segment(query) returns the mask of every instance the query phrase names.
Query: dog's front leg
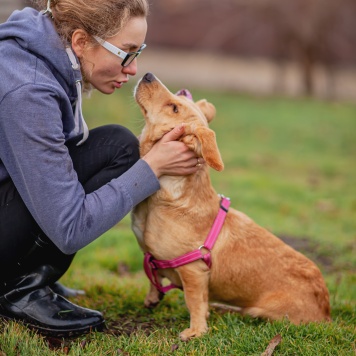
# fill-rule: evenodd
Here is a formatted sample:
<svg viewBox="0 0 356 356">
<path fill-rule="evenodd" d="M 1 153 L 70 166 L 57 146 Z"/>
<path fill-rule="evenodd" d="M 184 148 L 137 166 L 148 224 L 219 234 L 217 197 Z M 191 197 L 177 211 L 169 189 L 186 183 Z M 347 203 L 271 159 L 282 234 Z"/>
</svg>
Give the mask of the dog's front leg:
<svg viewBox="0 0 356 356">
<path fill-rule="evenodd" d="M 150 287 L 149 291 L 146 296 L 144 303 L 144 306 L 148 308 L 153 308 L 157 306 L 162 299 L 163 299 L 164 295 L 162 292 L 158 291 L 156 287 L 151 283 L 150 282 Z M 158 279 L 160 284 L 162 279 L 159 275 Z"/>
<path fill-rule="evenodd" d="M 208 287 L 209 283 L 209 270 L 205 264 L 201 261 L 198 261 L 191 264 L 179 268 L 178 271 L 183 284 L 185 301 L 190 313 L 190 328 L 185 329 L 180 335 L 181 340 L 186 341 L 193 337 L 198 337 L 207 332 L 208 328 L 207 323 L 207 319 L 209 315 L 209 307 L 208 303 L 209 293 Z"/>
</svg>

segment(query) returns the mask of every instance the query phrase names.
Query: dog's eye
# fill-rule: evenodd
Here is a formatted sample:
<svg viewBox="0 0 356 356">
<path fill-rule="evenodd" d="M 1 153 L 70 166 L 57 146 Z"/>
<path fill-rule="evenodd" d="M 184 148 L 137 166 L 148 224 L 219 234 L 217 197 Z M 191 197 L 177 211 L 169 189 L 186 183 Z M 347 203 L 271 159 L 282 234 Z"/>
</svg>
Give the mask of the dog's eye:
<svg viewBox="0 0 356 356">
<path fill-rule="evenodd" d="M 175 104 L 170 104 L 172 107 L 174 113 L 178 113 L 178 106 Z"/>
</svg>

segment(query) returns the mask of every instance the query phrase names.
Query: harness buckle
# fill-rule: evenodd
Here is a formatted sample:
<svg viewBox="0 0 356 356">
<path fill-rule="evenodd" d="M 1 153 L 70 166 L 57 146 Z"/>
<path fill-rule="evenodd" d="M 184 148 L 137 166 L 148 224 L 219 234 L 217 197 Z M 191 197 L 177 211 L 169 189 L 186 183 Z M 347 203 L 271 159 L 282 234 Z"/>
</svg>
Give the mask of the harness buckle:
<svg viewBox="0 0 356 356">
<path fill-rule="evenodd" d="M 232 200 L 228 197 L 226 197 L 222 194 L 218 194 L 218 195 L 221 199 L 221 200 L 223 199 Z"/>
<path fill-rule="evenodd" d="M 211 267 L 211 249 L 210 249 L 204 245 L 202 245 L 197 249 L 199 250 L 201 254 L 201 258 L 206 264 L 210 269 Z M 207 252 L 203 254 L 202 249 L 208 250 L 207 251 Z"/>
<path fill-rule="evenodd" d="M 223 205 L 224 199 L 230 201 L 230 198 L 228 197 L 223 196 L 225 195 L 219 194 L 218 194 L 221 199 L 220 202 L 220 208 L 226 213 L 228 212 L 228 208 L 227 208 Z"/>
<path fill-rule="evenodd" d="M 203 255 L 202 251 L 201 252 L 203 257 L 205 254 L 211 253 L 211 249 L 210 249 L 204 245 L 202 245 L 197 249 L 199 250 L 202 250 L 204 247 L 204 249 L 208 251 L 204 254 Z"/>
</svg>

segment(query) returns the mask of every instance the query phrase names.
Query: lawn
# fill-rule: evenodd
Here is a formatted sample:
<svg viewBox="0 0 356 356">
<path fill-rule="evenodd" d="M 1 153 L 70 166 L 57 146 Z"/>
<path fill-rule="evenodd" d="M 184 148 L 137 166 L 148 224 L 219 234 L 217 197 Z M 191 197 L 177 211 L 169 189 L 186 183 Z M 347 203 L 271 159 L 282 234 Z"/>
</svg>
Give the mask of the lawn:
<svg viewBox="0 0 356 356">
<path fill-rule="evenodd" d="M 270 323 L 211 308 L 210 331 L 204 337 L 185 343 L 179 341 L 178 334 L 190 323 L 182 291 L 170 291 L 156 310 L 147 310 L 142 305 L 149 283 L 142 270 L 142 254 L 130 229 L 129 216 L 100 238 L 77 254 L 72 267 L 62 279 L 66 285 L 87 290 L 86 296 L 72 299 L 78 304 L 103 311 L 108 329 L 102 333 L 93 333 L 67 340 L 40 336 L 16 323 L 0 323 L 0 355 L 168 355 L 260 355 L 265 351 L 271 339 L 277 335 L 281 335 L 281 342 L 274 351 L 273 355 L 355 355 L 356 351 L 356 253 L 356 106 L 352 104 L 323 102 L 310 99 L 260 98 L 229 93 L 195 91 L 190 88 L 196 100 L 205 97 L 216 105 L 217 116 L 210 126 L 216 131 L 218 143 L 226 167 L 222 173 L 212 172 L 212 181 L 217 191 L 231 198 L 233 207 L 246 213 L 258 223 L 276 234 L 315 261 L 321 269 L 330 292 L 333 322 L 329 324 L 310 324 L 306 326 L 295 326 L 285 322 Z M 132 88 L 128 87 L 108 97 L 93 92 L 92 99 L 84 101 L 84 115 L 90 128 L 107 123 L 123 124 L 139 134 L 144 122 L 131 94 Z M 171 87 L 172 92 L 180 88 Z"/>
</svg>

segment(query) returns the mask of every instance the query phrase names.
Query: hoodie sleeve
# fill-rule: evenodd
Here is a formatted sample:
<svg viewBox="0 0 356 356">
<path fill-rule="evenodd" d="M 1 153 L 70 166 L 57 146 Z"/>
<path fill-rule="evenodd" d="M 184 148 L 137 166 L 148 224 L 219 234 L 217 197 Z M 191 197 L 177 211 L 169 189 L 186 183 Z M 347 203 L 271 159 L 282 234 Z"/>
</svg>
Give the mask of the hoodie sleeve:
<svg viewBox="0 0 356 356">
<path fill-rule="evenodd" d="M 67 254 L 74 253 L 94 240 L 121 220 L 134 206 L 159 189 L 159 183 L 155 175 L 145 161 L 139 160 L 134 166 L 121 176 L 113 180 L 94 192 L 86 195 L 73 167 L 71 158 L 67 149 L 63 132 L 61 101 L 61 96 L 54 88 L 44 85 L 27 84 L 7 94 L 0 104 L 0 130 L 1 134 L 0 147 L 0 156 L 16 187 L 30 212 L 43 231 L 56 245 L 63 252 Z"/>
</svg>

